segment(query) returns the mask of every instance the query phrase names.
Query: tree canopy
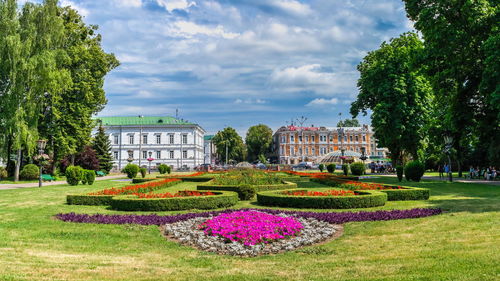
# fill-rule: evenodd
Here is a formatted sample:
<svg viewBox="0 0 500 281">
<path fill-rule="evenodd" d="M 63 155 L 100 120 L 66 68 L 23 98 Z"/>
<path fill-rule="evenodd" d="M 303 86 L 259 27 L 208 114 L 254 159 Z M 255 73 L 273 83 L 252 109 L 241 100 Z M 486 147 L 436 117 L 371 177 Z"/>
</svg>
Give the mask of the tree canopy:
<svg viewBox="0 0 500 281">
<path fill-rule="evenodd" d="M 215 135 L 212 140 L 215 145 L 217 149 L 217 153 L 221 162 L 226 162 L 226 145 L 227 143 L 228 156 L 228 160 L 243 161 L 246 157 L 246 149 L 242 139 L 239 135 L 234 128 L 226 127 Z"/>
<path fill-rule="evenodd" d="M 251 127 L 248 129 L 245 140 L 248 152 L 248 161 L 254 161 L 260 159 L 265 159 L 271 151 L 272 139 L 273 130 L 267 126 L 263 124 L 259 124 Z"/>
<path fill-rule="evenodd" d="M 337 127 L 361 127 L 361 124 L 360 124 L 358 119 L 354 118 L 353 119 L 349 119 L 341 120 L 337 123 Z"/>
</svg>

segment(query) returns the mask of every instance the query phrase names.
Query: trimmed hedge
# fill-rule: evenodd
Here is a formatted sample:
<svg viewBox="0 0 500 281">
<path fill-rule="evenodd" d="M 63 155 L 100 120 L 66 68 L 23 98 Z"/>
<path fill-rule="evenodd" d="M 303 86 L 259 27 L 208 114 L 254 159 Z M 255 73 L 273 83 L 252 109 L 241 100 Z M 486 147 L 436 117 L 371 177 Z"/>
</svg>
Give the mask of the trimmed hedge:
<svg viewBox="0 0 500 281">
<path fill-rule="evenodd" d="M 138 198 L 133 195 L 125 195 L 113 197 L 110 203 L 112 209 L 124 211 L 170 211 L 196 209 L 213 209 L 229 207 L 235 205 L 238 201 L 238 194 L 234 192 L 218 191 L 212 191 L 217 195 L 215 195 L 180 197 L 166 198 Z"/>
<path fill-rule="evenodd" d="M 156 180 L 158 179 L 150 178 L 134 178 L 133 180 L 132 178 L 132 183 L 136 184 L 139 183 L 149 182 L 150 181 Z"/>
<path fill-rule="evenodd" d="M 230 191 L 237 192 L 240 198 L 244 198 L 247 196 L 243 190 L 240 190 L 240 185 L 215 185 L 210 182 L 206 183 L 208 184 L 198 185 L 196 190 L 213 190 Z M 251 185 L 255 190 L 256 192 L 274 190 L 281 190 L 297 188 L 297 184 L 290 182 L 285 182 L 285 180 L 283 184 L 273 185 Z"/>
<path fill-rule="evenodd" d="M 179 176 L 157 176 L 157 178 L 172 178 L 179 179 L 183 181 L 190 182 L 205 182 L 209 181 L 213 179 L 213 177 L 203 176 L 197 177 L 193 177 L 185 176 L 187 177 Z"/>
<path fill-rule="evenodd" d="M 299 196 L 287 195 L 280 193 L 283 191 L 269 191 L 257 193 L 257 201 L 260 205 L 269 206 L 300 208 L 329 209 L 341 209 L 362 208 L 366 208 L 379 206 L 383 206 L 387 200 L 387 194 L 377 191 L 373 191 L 358 191 L 356 192 L 361 195 L 347 196 Z M 292 191 L 300 191 L 298 190 L 289 190 Z"/>
</svg>

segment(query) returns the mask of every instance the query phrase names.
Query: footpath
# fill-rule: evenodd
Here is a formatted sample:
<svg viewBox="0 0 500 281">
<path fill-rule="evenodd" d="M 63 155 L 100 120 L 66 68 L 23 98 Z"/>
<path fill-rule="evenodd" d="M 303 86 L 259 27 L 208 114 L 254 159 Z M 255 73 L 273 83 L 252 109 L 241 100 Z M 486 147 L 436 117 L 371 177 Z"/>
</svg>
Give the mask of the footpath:
<svg viewBox="0 0 500 281">
<path fill-rule="evenodd" d="M 495 181 L 478 179 L 467 179 L 454 177 L 452 180 L 453 180 L 453 182 L 467 183 L 484 184 L 500 186 L 500 181 L 496 180 Z M 437 176 L 427 176 L 423 175 L 422 179 L 438 181 L 447 181 L 448 179 L 447 177 L 443 178 L 441 178 Z M 369 174 L 373 176 L 379 175 L 382 176 L 396 177 L 396 175 L 392 174 Z"/>
<path fill-rule="evenodd" d="M 39 183 L 35 182 L 36 183 L 29 183 L 9 184 L 0 184 L 0 190 L 16 189 L 25 188 L 38 187 Z M 96 177 L 96 181 L 112 179 L 121 178 L 127 177 L 124 175 L 109 175 L 111 176 Z M 65 181 L 53 181 L 51 182 L 43 182 L 43 184 L 42 189 L 44 186 L 59 185 L 68 183 Z"/>
</svg>

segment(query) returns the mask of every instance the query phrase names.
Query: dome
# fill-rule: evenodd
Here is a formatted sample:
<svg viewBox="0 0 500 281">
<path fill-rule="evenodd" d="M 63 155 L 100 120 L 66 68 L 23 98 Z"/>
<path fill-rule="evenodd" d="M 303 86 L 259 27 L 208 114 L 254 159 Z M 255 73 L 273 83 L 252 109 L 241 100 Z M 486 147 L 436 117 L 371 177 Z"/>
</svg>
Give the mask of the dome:
<svg viewBox="0 0 500 281">
<path fill-rule="evenodd" d="M 336 150 L 336 151 L 331 152 L 324 156 L 319 162 L 320 163 L 340 163 L 341 161 L 342 152 L 340 150 Z M 345 159 L 352 159 L 361 157 L 361 153 L 360 153 L 353 151 L 346 150 L 345 152 L 344 150 L 344 155 Z"/>
</svg>

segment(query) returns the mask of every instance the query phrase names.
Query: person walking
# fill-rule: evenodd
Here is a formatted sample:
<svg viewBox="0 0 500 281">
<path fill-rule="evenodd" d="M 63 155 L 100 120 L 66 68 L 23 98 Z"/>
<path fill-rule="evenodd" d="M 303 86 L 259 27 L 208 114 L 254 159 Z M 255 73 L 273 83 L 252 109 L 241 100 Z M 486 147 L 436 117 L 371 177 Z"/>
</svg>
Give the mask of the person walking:
<svg viewBox="0 0 500 281">
<path fill-rule="evenodd" d="M 439 165 L 438 167 L 439 177 L 440 179 L 443 178 L 443 170 L 444 170 L 442 165 Z"/>
<path fill-rule="evenodd" d="M 447 176 L 450 172 L 449 165 L 447 164 L 445 164 L 444 167 L 444 172 Z"/>
</svg>

